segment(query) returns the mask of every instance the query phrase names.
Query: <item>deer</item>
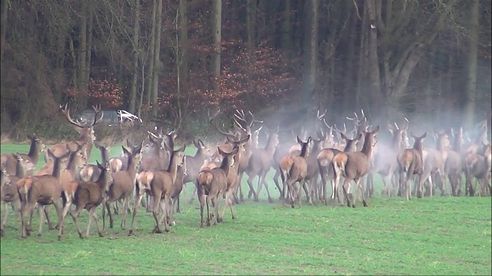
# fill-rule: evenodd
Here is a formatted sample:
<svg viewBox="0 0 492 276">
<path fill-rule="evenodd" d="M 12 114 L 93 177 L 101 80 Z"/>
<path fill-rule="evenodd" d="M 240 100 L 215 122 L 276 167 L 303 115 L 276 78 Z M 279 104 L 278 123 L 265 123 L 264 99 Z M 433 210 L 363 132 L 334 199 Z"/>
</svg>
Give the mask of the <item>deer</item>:
<svg viewBox="0 0 492 276">
<path fill-rule="evenodd" d="M 322 197 L 325 203 L 328 204 L 326 190 L 327 180 L 331 178 L 331 182 L 332 192 L 330 198 L 332 201 L 336 199 L 340 202 L 338 190 L 334 177 L 334 172 L 332 163 L 333 161 L 333 157 L 338 153 L 342 151 L 336 148 L 323 148 L 316 157 L 320 175 L 321 177 Z M 341 138 L 345 141 L 345 146 L 343 152 L 353 152 L 356 150 L 357 144 L 361 134 L 353 139 L 349 139 L 344 133 L 345 132 L 340 131 Z"/>
<path fill-rule="evenodd" d="M 447 138 L 447 134 L 439 133 L 435 149 L 432 148 L 428 149 L 423 149 L 422 153 L 423 161 L 423 172 L 421 177 L 420 177 L 417 194 L 417 198 L 423 196 L 424 190 L 424 184 L 428 179 L 429 185 L 429 196 L 432 197 L 433 195 L 433 174 L 439 176 L 440 180 L 440 185 L 441 195 L 445 195 L 445 188 L 444 167 L 447 156 L 447 150 L 449 147 L 449 139 Z"/>
<path fill-rule="evenodd" d="M 270 134 L 265 148 L 261 149 L 254 149 L 245 172 L 248 176 L 247 182 L 250 187 L 253 186 L 252 182 L 255 177 L 258 176 L 258 184 L 256 192 L 252 190 L 254 196 L 254 200 L 258 202 L 258 195 L 261 191 L 261 189 L 264 185 L 267 192 L 269 202 L 272 203 L 273 201 L 270 195 L 269 191 L 268 186 L 265 182 L 265 177 L 267 173 L 272 165 L 273 161 L 273 156 L 279 143 L 278 130 Z"/>
<path fill-rule="evenodd" d="M 99 175 L 101 172 L 100 167 L 95 164 L 87 164 L 80 170 L 79 174 L 80 179 L 85 182 L 95 182 L 99 179 Z M 109 163 L 109 151 L 110 151 L 109 147 L 104 146 L 97 143 L 94 143 L 95 147 L 100 151 L 101 157 L 101 162 L 104 164 Z M 122 168 L 120 167 L 117 169 L 119 170 Z M 86 164 L 87 162 L 87 157 L 86 159 Z"/>
<path fill-rule="evenodd" d="M 210 150 L 204 143 L 201 139 L 195 140 L 192 141 L 196 149 L 195 155 L 191 156 L 186 156 L 186 167 L 188 173 L 184 176 L 183 181 L 184 184 L 195 181 L 199 171 L 201 167 L 206 160 L 211 157 L 212 154 Z M 190 199 L 190 204 L 196 195 L 196 188 L 195 186 L 192 195 Z"/>
<path fill-rule="evenodd" d="M 206 169 L 201 171 L 198 175 L 196 182 L 198 199 L 200 203 L 200 214 L 201 220 L 200 226 L 204 227 L 204 219 L 203 215 L 205 204 L 207 209 L 207 217 L 206 222 L 209 227 L 211 223 L 215 224 L 222 220 L 219 216 L 218 207 L 218 201 L 220 196 L 224 196 L 227 188 L 227 177 L 229 169 L 234 165 L 234 157 L 238 152 L 239 147 L 235 146 L 230 152 L 223 152 L 219 146 L 218 151 L 223 157 L 220 167 L 214 168 L 210 170 Z M 210 215 L 210 207 L 214 208 L 214 215 Z"/>
<path fill-rule="evenodd" d="M 463 138 L 463 128 L 459 128 L 458 132 L 455 134 L 452 128 L 450 133 L 454 134 L 454 142 L 452 148 L 447 150 L 447 156 L 444 167 L 444 171 L 448 178 L 451 188 L 451 192 L 453 196 L 458 196 L 461 192 L 461 176 L 463 172 L 462 150 Z"/>
<path fill-rule="evenodd" d="M 374 163 L 375 172 L 381 176 L 383 181 L 383 187 L 382 194 L 386 194 L 390 198 L 393 187 L 399 184 L 393 185 L 393 183 L 398 183 L 395 176 L 396 172 L 398 172 L 398 166 L 397 157 L 406 147 L 405 142 L 409 125 L 406 119 L 407 123 L 401 127 L 394 121 L 393 125 L 388 124 L 387 129 L 391 136 L 391 142 L 390 146 L 380 145 L 378 150 L 375 154 Z M 402 190 L 399 186 L 398 188 L 398 193 Z"/>
<path fill-rule="evenodd" d="M 152 211 L 155 222 L 155 227 L 152 233 L 162 233 L 160 225 L 162 221 L 164 225 L 164 231 L 168 232 L 170 221 L 172 214 L 172 206 L 171 197 L 176 188 L 174 187 L 177 175 L 178 167 L 183 166 L 185 145 L 177 150 L 173 150 L 170 156 L 170 162 L 167 170 L 145 171 L 147 174 L 139 174 L 139 185 L 137 201 L 134 206 L 131 225 L 129 232 L 129 235 L 133 235 L 134 231 L 134 220 L 137 213 L 140 202 L 145 193 L 149 193 L 153 198 L 153 206 Z M 142 179 L 144 176 L 150 178 L 150 184 L 142 185 Z M 162 211 L 161 218 L 159 218 L 159 211 Z M 149 183 L 149 181 L 145 181 L 145 183 Z"/>
<path fill-rule="evenodd" d="M 92 150 L 92 146 L 96 138 L 94 131 L 94 126 L 98 124 L 103 118 L 104 113 L 102 112 L 100 104 L 99 106 L 93 105 L 92 108 L 94 112 L 94 118 L 91 123 L 86 124 L 76 121 L 71 117 L 69 108 L 67 102 L 64 106 L 60 105 L 59 109 L 64 115 L 66 119 L 74 128 L 79 134 L 78 140 L 68 143 L 70 149 L 76 148 L 75 143 L 85 146 L 83 152 L 88 159 Z M 50 146 L 50 149 L 55 155 L 60 156 L 67 153 L 66 143 L 61 143 Z M 44 159 L 49 160 L 48 155 L 46 155 Z"/>
<path fill-rule="evenodd" d="M 25 220 L 26 214 L 31 214 L 36 204 L 43 206 L 51 204 L 55 205 L 55 207 L 58 217 L 58 228 L 60 228 L 60 223 L 62 219 L 62 205 L 60 201 L 63 190 L 62 186 L 59 181 L 60 171 L 60 160 L 70 154 L 68 152 L 61 156 L 55 156 L 50 149 L 46 149 L 48 153 L 53 160 L 53 170 L 52 175 L 32 176 L 28 176 L 21 179 L 17 182 L 17 186 L 21 203 L 21 238 L 25 238 L 28 233 L 28 226 L 29 226 Z M 41 235 L 44 222 L 43 208 L 40 208 L 40 223 L 39 225 L 38 236 Z"/>
<path fill-rule="evenodd" d="M 411 193 L 412 189 L 408 186 L 408 182 L 412 176 L 417 175 L 419 178 L 419 184 L 422 177 L 424 164 L 423 157 L 423 140 L 427 135 L 426 131 L 424 134 L 418 137 L 413 135 L 414 134 L 410 135 L 415 139 L 414 143 L 413 148 L 409 149 L 405 149 L 402 153 L 398 154 L 397 159 L 398 164 L 399 168 L 400 181 L 399 187 L 401 187 L 400 190 L 405 192 L 406 200 L 411 200 Z"/>
<path fill-rule="evenodd" d="M 140 165 L 141 157 L 141 152 L 142 144 L 140 144 L 134 151 L 125 153 L 129 156 L 128 161 L 128 166 L 127 170 L 118 171 L 112 175 L 112 182 L 111 182 L 106 195 L 105 206 L 108 212 L 109 218 L 109 227 L 113 229 L 113 219 L 111 212 L 110 205 L 114 202 L 119 200 L 123 200 L 123 213 L 120 228 L 125 229 L 127 210 L 128 212 L 128 205 L 130 197 L 134 191 L 136 175 Z M 103 208 L 103 229 L 105 229 L 105 208 Z M 127 151 L 126 147 L 122 147 L 124 151 Z"/>
<path fill-rule="evenodd" d="M 4 236 L 5 230 L 5 226 L 7 222 L 8 216 L 8 204 L 10 203 L 16 212 L 19 212 L 21 209 L 21 203 L 18 192 L 17 187 L 17 183 L 21 178 L 25 177 L 25 165 L 22 163 L 26 161 L 21 155 L 15 154 L 14 155 L 17 160 L 16 165 L 16 171 L 15 175 L 9 175 L 4 167 L 1 171 L 1 178 L 0 197 L 2 204 L 2 211 L 3 215 L 1 223 L 0 232 L 0 236 Z"/>
<path fill-rule="evenodd" d="M 480 196 L 489 195 L 492 193 L 491 178 L 492 159 L 491 150 L 491 143 L 483 145 L 482 149 L 477 149 L 477 153 L 468 152 L 464 158 L 465 173 L 467 194 L 471 196 L 475 196 L 475 191 L 473 183 L 474 178 L 477 179 L 480 186 L 479 194 Z"/>
<path fill-rule="evenodd" d="M 26 175 L 32 175 L 39 159 L 40 154 L 44 149 L 44 145 L 40 139 L 34 133 L 32 136 L 28 135 L 28 137 L 30 140 L 30 148 L 28 154 L 19 154 L 24 160 L 24 166 L 26 166 L 25 171 Z M 18 159 L 12 154 L 2 154 L 1 158 L 2 160 L 2 167 L 5 167 L 6 171 L 9 175 L 16 175 L 16 167 Z"/>
<path fill-rule="evenodd" d="M 345 179 L 342 187 L 347 204 L 347 206 L 355 208 L 355 199 L 352 203 L 349 197 L 350 193 L 350 184 L 353 180 L 357 188 L 362 199 L 363 206 L 368 207 L 361 183 L 361 178 L 368 174 L 369 171 L 373 148 L 376 142 L 376 134 L 379 130 L 379 125 L 371 131 L 363 131 L 364 135 L 364 145 L 360 151 L 352 152 L 341 152 L 336 154 L 333 159 L 333 167 L 334 167 L 336 183 L 339 183 L 342 175 Z"/>
<path fill-rule="evenodd" d="M 292 208 L 296 207 L 295 206 L 295 202 L 298 202 L 299 207 L 301 207 L 301 203 L 299 191 L 301 185 L 303 186 L 306 193 L 307 198 L 309 202 L 311 201 L 309 192 L 306 186 L 307 167 L 308 165 L 306 159 L 309 155 L 309 151 L 308 147 L 312 140 L 309 136 L 305 143 L 297 135 L 297 141 L 301 146 L 301 152 L 299 156 L 286 155 L 281 162 L 281 168 L 282 172 L 281 176 L 284 183 L 284 191 L 287 186 L 288 196 L 286 197 L 290 202 Z M 282 167 L 285 163 L 288 166 Z"/>
<path fill-rule="evenodd" d="M 99 178 L 96 182 L 82 182 L 78 185 L 74 194 L 73 203 L 76 207 L 74 211 L 70 213 L 76 227 L 79 236 L 82 240 L 84 237 L 79 227 L 78 218 L 82 210 L 87 210 L 89 214 L 89 218 L 85 237 L 89 237 L 90 233 L 91 220 L 95 221 L 99 237 L 103 237 L 102 230 L 100 229 L 98 219 L 96 213 L 96 208 L 104 202 L 109 185 L 111 182 L 111 173 L 108 162 L 102 165 L 97 161 L 97 165 L 100 171 Z M 59 234 L 59 240 L 63 237 Z M 63 234 L 62 230 L 60 234 Z"/>
</svg>

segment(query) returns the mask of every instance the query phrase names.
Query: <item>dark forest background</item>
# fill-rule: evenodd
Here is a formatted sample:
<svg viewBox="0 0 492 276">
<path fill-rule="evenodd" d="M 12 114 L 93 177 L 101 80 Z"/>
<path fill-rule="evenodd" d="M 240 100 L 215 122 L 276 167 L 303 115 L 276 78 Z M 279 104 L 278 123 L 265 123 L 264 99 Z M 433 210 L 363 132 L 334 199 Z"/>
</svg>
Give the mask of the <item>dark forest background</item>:
<svg viewBox="0 0 492 276">
<path fill-rule="evenodd" d="M 125 109 L 140 116 L 145 121 L 178 128 L 184 137 L 208 132 L 208 118 L 220 108 L 223 114 L 231 114 L 234 108 L 250 109 L 259 118 L 292 128 L 303 124 L 317 110 L 327 110 L 328 121 L 333 123 L 362 108 L 370 117 L 390 120 L 403 114 L 413 121 L 423 121 L 436 125 L 472 125 L 491 116 L 491 1 L 487 0 L 304 0 L 145 0 L 1 0 L 1 124 L 2 138 L 25 139 L 25 135 L 34 132 L 44 137 L 59 138 L 74 134 L 58 110 L 60 104 L 68 102 L 74 113 L 87 109 L 93 104 L 101 104 L 104 109 Z"/>
</svg>

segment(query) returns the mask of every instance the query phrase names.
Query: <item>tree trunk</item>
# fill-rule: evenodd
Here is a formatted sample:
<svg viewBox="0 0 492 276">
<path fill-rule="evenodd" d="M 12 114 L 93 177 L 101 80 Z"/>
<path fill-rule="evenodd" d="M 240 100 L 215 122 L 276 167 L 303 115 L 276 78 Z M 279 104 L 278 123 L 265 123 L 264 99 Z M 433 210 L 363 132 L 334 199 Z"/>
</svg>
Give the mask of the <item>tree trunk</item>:
<svg viewBox="0 0 492 276">
<path fill-rule="evenodd" d="M 367 67 L 368 73 L 369 91 L 366 92 L 369 94 L 366 98 L 368 102 L 362 105 L 368 105 L 371 112 L 375 112 L 375 106 L 378 104 L 385 105 L 381 102 L 383 99 L 380 94 L 381 93 L 380 76 L 379 66 L 378 47 L 378 37 L 376 27 L 377 12 L 375 0 L 366 0 L 364 6 L 367 11 L 368 20 L 368 24 L 364 30 L 362 31 L 367 32 L 368 44 L 368 62 Z"/>
<path fill-rule="evenodd" d="M 342 110 L 348 110 L 352 109 L 352 105 L 355 100 L 354 81 L 356 76 L 355 71 L 356 66 L 355 51 L 355 46 L 357 42 L 357 22 L 358 18 L 355 13 L 356 12 L 354 8 L 350 25 L 348 37 L 347 60 L 345 68 L 343 93 L 342 97 L 343 101 Z"/>
<path fill-rule="evenodd" d="M 246 15 L 247 23 L 246 21 L 247 28 L 247 53 L 248 57 L 246 65 L 248 69 L 248 78 L 249 80 L 247 85 L 248 89 L 248 93 L 252 96 L 248 97 L 248 99 L 254 100 L 255 87 L 253 85 L 252 78 L 254 67 L 256 60 L 255 54 L 256 42 L 256 13 L 257 9 L 256 0 L 247 0 L 247 17 Z"/>
<path fill-rule="evenodd" d="M 179 59 L 179 68 L 181 84 L 181 89 L 186 92 L 188 88 L 186 84 L 188 83 L 188 72 L 189 68 L 188 61 L 189 57 L 188 50 L 188 13 L 187 0 L 179 0 L 179 43 L 180 47 L 179 48 L 180 52 Z"/>
<path fill-rule="evenodd" d="M 149 46 L 149 52 L 148 65 L 149 63 L 147 76 L 146 93 L 146 101 L 147 107 L 151 107 L 152 100 L 153 82 L 154 84 L 153 78 L 154 80 L 154 64 L 155 46 L 156 28 L 157 0 L 153 0 L 152 19 L 152 25 L 151 40 Z"/>
<path fill-rule="evenodd" d="M 303 103 L 306 107 L 310 106 L 313 94 L 316 87 L 317 64 L 318 52 L 318 14 L 319 0 L 309 0 L 305 2 L 306 7 L 304 19 L 307 21 L 306 30 L 305 44 L 304 51 L 304 65 L 305 71 L 303 78 Z"/>
<path fill-rule="evenodd" d="M 221 70 L 221 34 L 222 0 L 213 0 L 213 19 L 212 24 L 214 53 L 213 51 L 212 63 L 213 81 L 213 88 L 217 93 L 219 89 L 218 84 L 218 79 L 220 78 Z"/>
<path fill-rule="evenodd" d="M 7 27 L 7 23 L 9 0 L 1 0 L 1 42 L 0 48 L 1 46 L 0 53 L 0 62 L 1 60 L 3 65 L 3 56 L 5 48 L 5 43 Z"/>
<path fill-rule="evenodd" d="M 468 44 L 467 65 L 467 78 L 466 85 L 465 116 L 465 124 L 469 126 L 473 124 L 474 120 L 475 104 L 476 99 L 477 77 L 477 61 L 478 45 L 479 23 L 479 0 L 471 0 L 470 20 L 469 24 L 470 32 Z"/>
<path fill-rule="evenodd" d="M 140 17 L 140 0 L 135 0 L 135 16 L 133 32 L 133 76 L 132 80 L 129 100 L 129 104 L 128 108 L 130 113 L 135 113 L 136 107 L 137 84 L 138 80 L 139 68 L 138 64 L 140 52 L 139 41 Z"/>
<path fill-rule="evenodd" d="M 159 74 L 161 69 L 160 66 L 160 42 L 161 36 L 162 14 L 162 0 L 157 0 L 157 4 L 156 23 L 155 21 L 156 27 L 156 32 L 154 52 L 154 67 L 152 95 L 152 107 L 153 105 L 152 112 L 153 116 L 157 116 L 158 104 L 158 90 Z"/>
<path fill-rule="evenodd" d="M 86 74 L 87 66 L 87 13 L 88 9 L 87 5 L 87 1 L 81 1 L 80 29 L 79 38 L 78 58 L 77 89 L 79 93 L 78 104 L 79 108 L 85 108 L 87 104 L 87 82 L 85 78 Z"/>
<path fill-rule="evenodd" d="M 292 39 L 291 35 L 292 31 L 291 14 L 291 0 L 284 0 L 285 5 L 283 13 L 282 35 L 282 48 L 286 50 L 290 50 L 292 47 Z"/>
</svg>

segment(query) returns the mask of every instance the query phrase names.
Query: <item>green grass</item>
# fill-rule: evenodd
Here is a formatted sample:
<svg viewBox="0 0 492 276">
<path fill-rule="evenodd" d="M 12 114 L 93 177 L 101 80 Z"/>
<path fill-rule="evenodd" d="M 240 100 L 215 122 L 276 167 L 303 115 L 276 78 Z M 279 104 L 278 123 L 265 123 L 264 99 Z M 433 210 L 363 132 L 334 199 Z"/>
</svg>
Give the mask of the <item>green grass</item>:
<svg viewBox="0 0 492 276">
<path fill-rule="evenodd" d="M 311 206 L 304 204 L 302 208 L 288 208 L 279 203 L 269 204 L 264 201 L 265 195 L 260 203 L 249 202 L 236 206 L 238 217 L 234 222 L 227 211 L 224 223 L 206 228 L 199 228 L 199 212 L 196 199 L 192 205 L 187 204 L 192 187 L 188 185 L 183 198 L 182 213 L 176 215 L 176 225 L 170 233 L 152 234 L 153 222 L 150 214 L 141 209 L 137 219 L 137 235 L 130 237 L 119 228 L 119 216 L 114 229 L 106 229 L 104 238 L 98 238 L 93 227 L 91 238 L 83 240 L 78 238 L 71 219 L 67 219 L 64 241 L 58 242 L 54 231 L 45 230 L 42 237 L 32 236 L 24 240 L 19 239 L 18 218 L 11 213 L 7 227 L 6 236 L 1 239 L 1 274 L 486 274 L 491 275 L 491 198 L 441 197 L 418 199 L 407 202 L 398 198 L 387 199 L 377 197 L 369 201 L 370 207 L 356 209 L 341 207 Z M 85 228 L 87 213 L 82 213 L 82 227 Z M 37 215 L 32 228 L 37 229 Z"/>
</svg>

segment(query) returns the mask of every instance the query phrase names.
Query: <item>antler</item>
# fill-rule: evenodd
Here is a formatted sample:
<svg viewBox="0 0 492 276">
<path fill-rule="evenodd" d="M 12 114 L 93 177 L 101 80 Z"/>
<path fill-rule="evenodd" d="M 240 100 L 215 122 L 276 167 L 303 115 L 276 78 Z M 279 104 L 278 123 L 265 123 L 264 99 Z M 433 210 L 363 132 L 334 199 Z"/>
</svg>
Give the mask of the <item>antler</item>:
<svg viewBox="0 0 492 276">
<path fill-rule="evenodd" d="M 94 111 L 94 119 L 92 123 L 89 127 L 92 127 L 98 123 L 103 119 L 104 113 L 102 111 L 100 103 L 99 105 L 93 105 L 92 108 Z M 100 116 L 101 117 L 97 118 L 99 114 Z"/>
<path fill-rule="evenodd" d="M 226 131 L 219 127 L 216 122 L 215 120 L 217 116 L 220 112 L 220 108 L 210 117 L 209 122 L 217 131 L 223 135 L 227 136 L 225 137 L 230 137 L 235 138 L 235 134 L 230 131 Z"/>
<path fill-rule="evenodd" d="M 64 105 L 60 105 L 60 110 L 65 116 L 68 122 L 78 127 L 82 128 L 86 128 L 87 126 L 81 124 L 72 119 L 68 105 L 68 103 L 67 103 L 63 106 Z"/>
</svg>

